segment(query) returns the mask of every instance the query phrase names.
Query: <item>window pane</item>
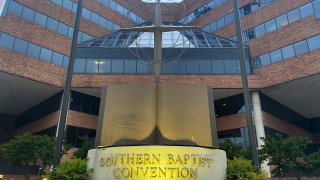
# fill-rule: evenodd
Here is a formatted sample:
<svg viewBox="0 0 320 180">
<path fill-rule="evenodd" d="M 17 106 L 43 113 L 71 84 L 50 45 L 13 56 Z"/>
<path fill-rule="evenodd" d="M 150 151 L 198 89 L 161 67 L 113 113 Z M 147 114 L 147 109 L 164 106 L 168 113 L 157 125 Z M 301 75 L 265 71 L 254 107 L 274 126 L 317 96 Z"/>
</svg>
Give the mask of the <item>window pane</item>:
<svg viewBox="0 0 320 180">
<path fill-rule="evenodd" d="M 22 16 L 27 19 L 31 21 L 33 21 L 35 16 L 35 11 L 29 8 L 25 7 L 24 7 L 22 12 Z"/>
<path fill-rule="evenodd" d="M 68 26 L 63 23 L 59 23 L 58 28 L 58 30 L 57 31 L 61 34 L 65 36 L 69 35 L 68 34 Z"/>
<path fill-rule="evenodd" d="M 99 60 L 97 59 L 87 59 L 86 69 L 86 73 L 97 73 L 98 71 Z"/>
<path fill-rule="evenodd" d="M 317 19 L 320 19 L 320 0 L 317 0 L 313 2 L 313 6 L 315 14 Z"/>
<path fill-rule="evenodd" d="M 265 23 L 266 32 L 270 32 L 276 29 L 277 28 L 276 24 L 275 19 L 273 19 Z"/>
<path fill-rule="evenodd" d="M 15 51 L 25 54 L 27 50 L 28 44 L 26 41 L 16 38 L 13 49 Z"/>
<path fill-rule="evenodd" d="M 217 29 L 217 25 L 216 21 L 214 22 L 209 25 L 210 29 L 210 31 L 215 31 Z"/>
<path fill-rule="evenodd" d="M 35 58 L 39 58 L 41 48 L 38 46 L 34 44 L 30 43 L 29 44 L 27 52 L 28 55 L 33 57 Z"/>
<path fill-rule="evenodd" d="M 308 46 L 306 40 L 305 40 L 298 42 L 294 44 L 294 48 L 297 56 L 308 52 Z"/>
<path fill-rule="evenodd" d="M 281 49 L 280 49 L 270 52 L 270 58 L 272 63 L 274 63 L 282 60 L 282 58 Z"/>
<path fill-rule="evenodd" d="M 300 8 L 301 16 L 303 18 L 314 14 L 312 5 L 313 4 L 309 3 L 305 5 Z"/>
<path fill-rule="evenodd" d="M 63 67 L 67 68 L 69 64 L 69 57 L 68 56 L 64 56 L 63 65 Z"/>
<path fill-rule="evenodd" d="M 48 18 L 46 26 L 48 29 L 55 31 L 57 31 L 58 21 L 55 20 L 49 17 Z"/>
<path fill-rule="evenodd" d="M 84 8 L 82 10 L 82 16 L 87 19 L 90 20 L 90 11 L 88 9 Z"/>
<path fill-rule="evenodd" d="M 228 14 L 225 18 L 225 24 L 229 24 L 233 22 L 234 21 L 233 14 L 234 13 L 232 13 Z"/>
<path fill-rule="evenodd" d="M 199 70 L 198 61 L 194 60 L 191 61 L 190 59 L 188 62 L 187 60 L 187 74 L 198 74 L 199 72 Z"/>
<path fill-rule="evenodd" d="M 256 27 L 255 28 L 256 37 L 257 37 L 261 36 L 265 34 L 265 28 L 264 24 L 262 24 Z"/>
<path fill-rule="evenodd" d="M 290 23 L 300 20 L 301 18 L 299 9 L 295 9 L 295 10 L 289 12 L 288 15 L 289 23 Z"/>
<path fill-rule="evenodd" d="M 212 73 L 217 74 L 223 74 L 224 72 L 224 65 L 223 60 L 213 60 L 212 63 Z"/>
<path fill-rule="evenodd" d="M 102 73 L 110 73 L 111 71 L 111 60 L 101 59 L 100 58 L 99 71 L 97 72 Z"/>
<path fill-rule="evenodd" d="M 74 70 L 74 72 L 85 72 L 86 59 L 75 59 Z"/>
<path fill-rule="evenodd" d="M 18 16 L 21 16 L 23 7 L 22 5 L 17 3 L 13 1 L 11 1 L 10 4 L 9 8 L 9 12 L 10 12 Z"/>
<path fill-rule="evenodd" d="M 283 48 L 282 49 L 283 59 L 287 59 L 291 58 L 295 56 L 294 48 L 293 45 L 288 45 L 290 46 L 287 46 Z"/>
<path fill-rule="evenodd" d="M 12 49 L 13 47 L 13 46 L 15 39 L 14 37 L 4 33 L 1 33 L 0 43 L 0 47 L 1 46 L 5 48 Z"/>
<path fill-rule="evenodd" d="M 312 51 L 320 48 L 320 35 L 317 35 L 317 36 L 310 38 L 307 40 L 310 51 Z"/>
<path fill-rule="evenodd" d="M 99 16 L 95 13 L 91 13 L 91 18 L 90 16 L 91 21 L 97 24 L 99 23 Z"/>
<path fill-rule="evenodd" d="M 136 72 L 136 60 L 126 60 L 125 62 L 125 66 L 124 73 L 127 74 L 135 74 Z"/>
<path fill-rule="evenodd" d="M 288 23 L 287 15 L 285 13 L 284 15 L 277 17 L 276 20 L 278 28 L 282 27 L 287 25 Z"/>
<path fill-rule="evenodd" d="M 64 56 L 62 54 L 55 52 L 54 51 L 52 58 L 52 63 L 59 65 L 63 66 L 61 65 L 63 65 L 63 60 Z"/>
<path fill-rule="evenodd" d="M 174 65 L 174 72 L 178 74 L 187 74 L 187 62 L 184 60 L 181 60 L 177 61 Z"/>
<path fill-rule="evenodd" d="M 52 57 L 52 51 L 48 49 L 44 48 L 41 48 L 40 59 L 42 59 L 42 60 L 50 62 Z"/>
<path fill-rule="evenodd" d="M 264 66 L 271 64 L 270 57 L 269 53 L 266 53 L 266 54 L 259 56 L 259 57 L 261 61 L 261 65 Z"/>
<path fill-rule="evenodd" d="M 112 60 L 112 67 L 111 72 L 117 74 L 123 74 L 124 66 L 124 60 Z"/>
<path fill-rule="evenodd" d="M 218 29 L 224 26 L 224 18 L 220 18 L 217 22 L 217 29 Z"/>
<path fill-rule="evenodd" d="M 237 64 L 236 60 L 226 60 L 224 61 L 225 65 L 225 69 L 226 73 L 230 74 L 234 74 L 237 73 Z"/>
<path fill-rule="evenodd" d="M 35 23 L 41 25 L 45 27 L 46 26 L 47 16 L 44 15 L 40 13 L 36 12 L 35 19 Z"/>
<path fill-rule="evenodd" d="M 52 2 L 57 4 L 61 6 L 62 4 L 62 0 L 52 0 Z"/>
<path fill-rule="evenodd" d="M 72 1 L 70 0 L 63 0 L 62 6 L 67 9 L 72 10 Z"/>
<path fill-rule="evenodd" d="M 139 60 L 137 62 L 137 73 L 140 74 L 148 74 L 148 64 L 144 63 Z"/>
<path fill-rule="evenodd" d="M 211 61 L 209 60 L 199 60 L 199 65 L 200 73 L 203 74 L 211 74 Z"/>
<path fill-rule="evenodd" d="M 167 63 L 165 64 L 163 64 L 161 70 L 162 68 L 162 73 L 165 74 L 174 74 L 174 68 L 173 64 L 169 63 L 170 64 Z"/>
</svg>

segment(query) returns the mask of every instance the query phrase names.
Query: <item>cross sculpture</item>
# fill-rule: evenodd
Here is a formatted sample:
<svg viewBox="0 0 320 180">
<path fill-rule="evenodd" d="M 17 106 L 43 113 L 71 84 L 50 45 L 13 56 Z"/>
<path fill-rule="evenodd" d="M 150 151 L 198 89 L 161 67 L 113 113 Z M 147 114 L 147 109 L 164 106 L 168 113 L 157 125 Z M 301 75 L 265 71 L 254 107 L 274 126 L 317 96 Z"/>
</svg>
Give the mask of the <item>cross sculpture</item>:
<svg viewBox="0 0 320 180">
<path fill-rule="evenodd" d="M 165 32 L 169 32 L 183 30 L 189 30 L 195 27 L 191 26 L 181 26 L 163 25 L 162 21 L 162 17 L 160 0 L 156 0 L 155 21 L 154 25 L 149 26 L 126 28 L 120 29 L 124 31 L 147 32 L 153 32 L 154 34 L 154 61 L 155 79 L 155 83 L 158 84 L 160 83 L 161 68 L 162 60 L 162 33 Z"/>
</svg>

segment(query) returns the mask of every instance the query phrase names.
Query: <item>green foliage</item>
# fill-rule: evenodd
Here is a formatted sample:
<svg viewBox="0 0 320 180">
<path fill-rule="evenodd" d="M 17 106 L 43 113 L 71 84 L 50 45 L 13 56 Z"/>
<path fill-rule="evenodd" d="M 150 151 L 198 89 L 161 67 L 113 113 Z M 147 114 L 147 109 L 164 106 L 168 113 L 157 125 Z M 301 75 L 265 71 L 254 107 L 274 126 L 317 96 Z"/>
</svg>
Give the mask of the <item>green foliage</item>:
<svg viewBox="0 0 320 180">
<path fill-rule="evenodd" d="M 235 158 L 231 160 L 228 160 L 227 163 L 227 179 L 250 180 L 267 180 L 267 173 L 263 172 L 256 173 L 255 170 L 255 168 L 251 161 L 243 158 Z"/>
<path fill-rule="evenodd" d="M 251 173 L 254 173 L 255 169 L 251 162 L 251 161 L 241 158 L 235 158 L 232 160 L 228 160 L 227 163 L 227 175 L 228 179 L 239 179 L 249 177 L 247 176 Z"/>
<path fill-rule="evenodd" d="M 50 180 L 85 180 L 89 179 L 88 174 L 86 170 L 86 160 L 78 159 L 69 159 L 71 160 L 61 162 L 56 168 L 55 167 L 49 177 Z"/>
<path fill-rule="evenodd" d="M 313 153 L 309 155 L 304 158 L 304 163 L 302 163 L 301 167 L 306 174 L 311 174 L 316 170 L 320 168 L 320 151 Z"/>
<path fill-rule="evenodd" d="M 265 143 L 262 147 L 262 148 L 259 152 L 260 157 L 259 157 L 262 162 L 268 158 L 269 158 L 269 165 L 273 165 L 276 166 L 273 172 L 274 173 L 280 175 L 278 174 L 283 174 L 283 171 L 289 171 L 293 169 L 294 168 L 299 167 L 300 163 L 297 160 L 297 158 L 305 157 L 304 151 L 308 144 L 309 144 L 309 140 L 307 138 L 303 138 L 293 137 L 284 138 L 280 135 L 278 134 L 273 137 L 270 137 L 262 138 Z"/>
<path fill-rule="evenodd" d="M 87 154 L 89 150 L 94 148 L 94 141 L 89 139 L 87 135 L 81 137 L 79 137 L 82 141 L 81 145 L 81 149 L 80 147 L 77 152 L 75 152 L 74 156 L 81 159 L 85 159 L 87 158 Z"/>
<path fill-rule="evenodd" d="M 27 133 L 16 137 L 9 142 L 0 146 L 1 158 L 7 160 L 16 165 L 28 165 L 33 164 L 38 160 L 42 160 L 44 165 L 49 164 L 50 164 L 51 161 L 53 157 L 54 148 L 53 148 L 55 143 L 54 138 L 51 138 L 47 136 L 32 135 L 29 133 Z"/>
<path fill-rule="evenodd" d="M 240 145 L 237 145 L 232 142 L 228 139 L 225 139 L 224 142 L 219 144 L 219 147 L 220 149 L 225 151 L 227 155 L 227 158 L 233 160 L 231 159 L 240 158 L 251 159 L 251 153 L 249 149 L 245 148 Z"/>
</svg>

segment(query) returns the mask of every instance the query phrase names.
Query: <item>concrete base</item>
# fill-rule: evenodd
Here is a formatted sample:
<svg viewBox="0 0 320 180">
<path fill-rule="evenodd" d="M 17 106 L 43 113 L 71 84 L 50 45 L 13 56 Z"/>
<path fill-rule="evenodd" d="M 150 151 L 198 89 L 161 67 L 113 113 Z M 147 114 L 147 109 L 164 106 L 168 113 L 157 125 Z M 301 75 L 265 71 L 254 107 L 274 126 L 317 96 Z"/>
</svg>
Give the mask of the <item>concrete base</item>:
<svg viewBox="0 0 320 180">
<path fill-rule="evenodd" d="M 227 164 L 226 153 L 221 150 L 197 147 L 173 146 L 126 146 L 122 147 L 114 147 L 97 149 L 93 149 L 88 152 L 88 160 L 87 167 L 89 171 L 90 179 L 94 180 L 133 179 L 137 180 L 142 179 L 172 179 L 176 180 L 181 179 L 195 179 L 204 180 L 209 179 L 222 180 L 226 180 L 226 172 Z"/>
</svg>

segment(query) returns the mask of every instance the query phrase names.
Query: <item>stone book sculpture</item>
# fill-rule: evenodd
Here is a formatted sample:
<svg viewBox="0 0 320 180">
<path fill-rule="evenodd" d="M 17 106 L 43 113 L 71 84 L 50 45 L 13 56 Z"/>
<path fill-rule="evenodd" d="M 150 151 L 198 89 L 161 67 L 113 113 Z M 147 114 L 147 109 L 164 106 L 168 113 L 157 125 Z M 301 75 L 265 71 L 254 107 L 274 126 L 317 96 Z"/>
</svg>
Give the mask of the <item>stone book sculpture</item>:
<svg viewBox="0 0 320 180">
<path fill-rule="evenodd" d="M 113 85 L 105 87 L 102 96 L 103 96 L 100 107 L 99 123 L 97 133 L 96 145 L 104 147 L 117 146 L 140 145 L 180 145 L 208 147 L 213 147 L 217 140 L 213 108 L 213 98 L 211 89 L 204 85 L 172 84 L 174 83 L 161 83 L 157 85 L 153 84 Z"/>
</svg>

